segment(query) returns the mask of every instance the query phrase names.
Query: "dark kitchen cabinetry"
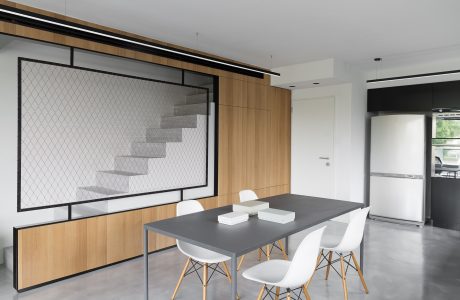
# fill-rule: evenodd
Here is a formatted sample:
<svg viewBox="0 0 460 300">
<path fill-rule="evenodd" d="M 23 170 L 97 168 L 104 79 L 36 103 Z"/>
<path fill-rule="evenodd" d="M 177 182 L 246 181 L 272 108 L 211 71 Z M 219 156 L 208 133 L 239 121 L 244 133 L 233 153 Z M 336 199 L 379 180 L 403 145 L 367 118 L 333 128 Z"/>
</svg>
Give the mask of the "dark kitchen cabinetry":
<svg viewBox="0 0 460 300">
<path fill-rule="evenodd" d="M 450 229 L 460 230 L 460 183 L 458 179 L 450 178 L 432 177 L 431 181 L 432 209 L 431 214 L 434 226 Z"/>
<path fill-rule="evenodd" d="M 447 82 L 437 83 L 433 84 L 433 108 L 460 109 L 460 81 L 453 81 Z"/>
<path fill-rule="evenodd" d="M 431 84 L 424 84 L 420 85 L 416 85 L 381 88 L 368 90 L 368 112 L 389 111 L 407 112 L 410 111 L 431 111 L 432 107 L 432 88 Z"/>
</svg>

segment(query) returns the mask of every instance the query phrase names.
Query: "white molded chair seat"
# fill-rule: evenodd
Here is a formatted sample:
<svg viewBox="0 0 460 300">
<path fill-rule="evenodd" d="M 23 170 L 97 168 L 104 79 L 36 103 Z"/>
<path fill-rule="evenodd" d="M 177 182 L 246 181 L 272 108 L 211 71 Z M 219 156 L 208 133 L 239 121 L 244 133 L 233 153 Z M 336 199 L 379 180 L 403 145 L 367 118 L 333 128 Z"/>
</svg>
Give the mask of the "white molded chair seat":
<svg viewBox="0 0 460 300">
<path fill-rule="evenodd" d="M 221 254 L 210 250 L 181 241 L 177 241 L 177 246 L 182 253 L 194 260 L 204 263 L 213 264 L 222 262 L 231 260 L 231 258 L 227 256 Z"/>
<path fill-rule="evenodd" d="M 247 279 L 264 284 L 275 285 L 283 279 L 287 272 L 291 264 L 290 261 L 275 259 L 277 260 L 272 260 L 263 262 L 247 270 L 242 275 Z"/>
<path fill-rule="evenodd" d="M 276 297 L 280 296 L 280 288 L 285 288 L 287 291 L 287 299 L 290 299 L 290 292 L 296 289 L 301 288 L 308 300 L 310 298 L 307 291 L 307 283 L 313 274 L 316 266 L 316 258 L 319 250 L 320 242 L 325 226 L 312 232 L 305 237 L 297 249 L 292 261 L 280 260 L 272 260 L 261 263 L 245 271 L 242 275 L 247 279 L 264 284 L 259 292 L 258 299 L 262 299 L 263 294 L 266 289 L 269 294 L 271 290 L 266 288 L 267 285 L 276 287 Z"/>
</svg>

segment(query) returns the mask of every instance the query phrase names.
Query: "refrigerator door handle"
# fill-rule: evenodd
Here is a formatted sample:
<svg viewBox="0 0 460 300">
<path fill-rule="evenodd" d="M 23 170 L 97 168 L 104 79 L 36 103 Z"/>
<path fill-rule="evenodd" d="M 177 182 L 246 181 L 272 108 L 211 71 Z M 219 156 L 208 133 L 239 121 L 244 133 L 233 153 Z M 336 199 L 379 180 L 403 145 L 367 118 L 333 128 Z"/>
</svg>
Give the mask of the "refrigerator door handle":
<svg viewBox="0 0 460 300">
<path fill-rule="evenodd" d="M 383 177 L 399 178 L 414 179 L 424 179 L 424 175 L 403 174 L 388 173 L 384 173 L 372 172 L 371 171 L 370 176 Z"/>
</svg>

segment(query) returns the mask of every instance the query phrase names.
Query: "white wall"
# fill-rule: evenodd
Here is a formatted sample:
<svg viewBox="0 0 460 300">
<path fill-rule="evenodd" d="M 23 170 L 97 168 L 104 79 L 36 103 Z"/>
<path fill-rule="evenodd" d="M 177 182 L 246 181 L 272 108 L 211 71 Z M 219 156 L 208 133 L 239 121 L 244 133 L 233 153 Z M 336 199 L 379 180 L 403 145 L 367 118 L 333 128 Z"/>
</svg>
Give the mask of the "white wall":
<svg viewBox="0 0 460 300">
<path fill-rule="evenodd" d="M 331 97 L 335 98 L 335 115 L 334 138 L 334 173 L 335 171 L 334 179 L 335 185 L 334 198 L 344 200 L 350 200 L 350 187 L 348 182 L 350 165 L 351 126 L 350 122 L 351 116 L 351 84 L 344 84 L 340 85 L 296 90 L 292 91 L 292 101 L 307 99 L 327 97 Z M 295 158 L 293 158 L 293 164 L 295 164 Z"/>
<path fill-rule="evenodd" d="M 2 191 L 0 201 L 0 265 L 3 261 L 2 248 L 13 245 L 13 227 L 51 221 L 55 218 L 54 209 L 49 209 L 17 213 L 17 204 L 17 102 L 17 73 L 17 57 L 24 57 L 68 64 L 70 59 L 69 48 L 2 36 L 0 36 L 0 134 L 2 140 L 2 147 L 0 147 L 0 187 Z M 122 60 L 111 57 L 95 55 L 87 52 L 83 53 L 79 51 L 75 55 L 76 65 L 92 67 L 98 69 L 164 80 L 181 82 L 181 72 L 177 70 L 156 66 L 131 60 Z M 165 194 L 159 194 L 112 200 L 119 209 L 128 209 L 150 205 L 154 203 L 178 201 L 180 195 L 179 191 Z M 213 176 L 214 164 L 211 156 L 208 167 L 209 187 L 186 192 L 185 197 L 202 197 L 213 193 Z M 210 136 L 209 147 L 211 155 L 214 149 L 213 128 L 210 128 Z"/>
<path fill-rule="evenodd" d="M 335 199 L 356 202 L 365 203 L 364 195 L 365 187 L 365 133 L 366 111 L 366 93 L 364 80 L 357 76 L 351 83 L 313 88 L 294 90 L 292 94 L 292 101 L 307 99 L 326 97 L 335 97 L 335 103 L 334 150 L 334 165 Z M 347 221 L 347 215 L 336 219 L 342 221 Z M 295 164 L 294 157 L 292 163 Z"/>
</svg>

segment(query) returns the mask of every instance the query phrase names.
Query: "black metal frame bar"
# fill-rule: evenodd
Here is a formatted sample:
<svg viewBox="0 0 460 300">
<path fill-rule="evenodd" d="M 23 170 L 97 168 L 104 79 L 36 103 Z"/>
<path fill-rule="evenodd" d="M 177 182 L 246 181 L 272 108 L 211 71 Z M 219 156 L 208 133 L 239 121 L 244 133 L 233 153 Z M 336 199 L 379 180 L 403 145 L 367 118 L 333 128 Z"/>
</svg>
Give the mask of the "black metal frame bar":
<svg viewBox="0 0 460 300">
<path fill-rule="evenodd" d="M 249 66 L 224 60 L 201 54 L 197 54 L 186 50 L 181 50 L 171 47 L 111 32 L 67 21 L 15 8 L 5 5 L 0 5 L 0 20 L 56 33 L 101 43 L 165 57 L 231 72 L 259 78 L 263 78 L 265 74 L 280 76 L 279 73 L 274 72 L 256 67 Z"/>
<path fill-rule="evenodd" d="M 70 47 L 70 65 L 40 60 L 21 57 L 18 57 L 18 172 L 17 183 L 18 187 L 17 196 L 17 211 L 20 212 L 67 206 L 69 206 L 69 213 L 68 211 L 69 220 L 72 219 L 71 214 L 71 205 L 90 203 L 138 196 L 147 195 L 170 192 L 180 191 L 181 195 L 181 200 L 183 200 L 183 190 L 188 189 L 207 187 L 209 183 L 208 180 L 209 153 L 209 141 L 208 137 L 209 133 L 209 88 L 207 88 L 186 84 L 183 81 L 180 83 L 129 75 L 84 67 L 74 66 L 74 48 Z M 104 198 L 81 201 L 37 207 L 23 208 L 21 206 L 21 176 L 22 132 L 22 69 L 21 65 L 23 61 L 39 63 L 74 69 L 110 75 L 134 79 L 153 82 L 200 89 L 204 90 L 207 94 L 207 106 L 206 131 L 206 183 L 203 185 L 177 188 L 173 189 L 147 192 L 142 193 L 130 194 Z M 216 175 L 217 173 L 218 164 L 216 164 L 216 160 L 214 160 L 214 171 Z M 217 195 L 217 189 L 214 189 L 214 193 L 208 197 L 211 197 Z M 214 77 L 214 85 L 217 78 Z M 217 134 L 218 129 L 214 128 Z M 216 106 L 216 110 L 218 110 L 217 105 Z M 193 72 L 200 74 L 199 72 Z M 209 76 L 207 74 L 202 75 Z"/>
<path fill-rule="evenodd" d="M 218 263 L 208 264 L 208 269 L 211 269 L 212 271 L 208 277 L 206 279 L 201 277 L 198 271 L 204 267 L 204 264 L 200 262 L 190 258 L 190 261 L 191 265 L 185 273 L 184 275 L 184 279 L 185 277 L 194 273 L 196 274 L 202 284 L 203 284 L 203 280 L 206 280 L 206 285 L 208 284 L 213 276 L 216 272 L 219 273 L 224 276 L 227 277 L 227 275 L 224 270 L 220 267 L 220 263 Z"/>
<path fill-rule="evenodd" d="M 334 267 L 335 263 L 340 261 L 340 257 L 344 257 L 344 263 L 346 264 L 345 275 L 347 274 L 348 270 L 349 267 L 357 271 L 356 267 L 351 264 L 352 255 L 350 252 L 348 255 L 344 255 L 340 253 L 336 252 L 332 252 L 339 255 L 339 258 L 332 260 L 329 263 L 329 258 L 328 260 L 327 255 L 330 253 L 324 254 L 322 250 L 321 253 L 322 258 L 319 263 L 315 270 L 316 271 L 325 268 L 329 265 L 336 272 L 341 279 L 342 277 L 341 273 Z M 326 264 L 322 266 L 320 266 L 325 260 Z"/>
<path fill-rule="evenodd" d="M 271 249 L 269 245 L 269 250 L 268 250 L 270 254 L 271 254 L 274 248 L 276 248 L 280 250 L 282 253 L 283 251 L 276 243 L 279 241 L 276 241 L 271 244 Z M 266 247 L 262 247 L 260 248 L 259 248 L 264 255 L 268 257 L 268 255 L 264 249 Z M 287 256 L 287 253 L 286 254 Z"/>
<path fill-rule="evenodd" d="M 300 288 L 292 289 L 286 289 L 286 291 L 282 292 L 280 292 L 279 296 L 279 300 L 287 299 L 287 294 L 289 293 L 292 300 L 302 300 L 302 287 L 298 287 Z M 277 286 L 271 286 L 270 288 L 266 285 L 265 284 L 264 289 L 266 293 L 264 297 L 261 299 L 264 300 L 268 298 L 266 297 L 270 297 L 270 300 L 275 300 L 276 298 L 276 290 L 274 291 L 272 290 L 277 288 L 275 287 Z M 292 297 L 295 296 L 296 298 Z"/>
<path fill-rule="evenodd" d="M 460 73 L 460 70 L 451 70 L 449 71 L 445 71 L 426 73 L 418 74 L 402 76 L 391 77 L 378 79 L 367 80 L 367 83 L 380 82 L 390 81 L 397 80 L 405 79 L 418 78 L 428 77 L 433 76 L 444 75 Z"/>
</svg>

